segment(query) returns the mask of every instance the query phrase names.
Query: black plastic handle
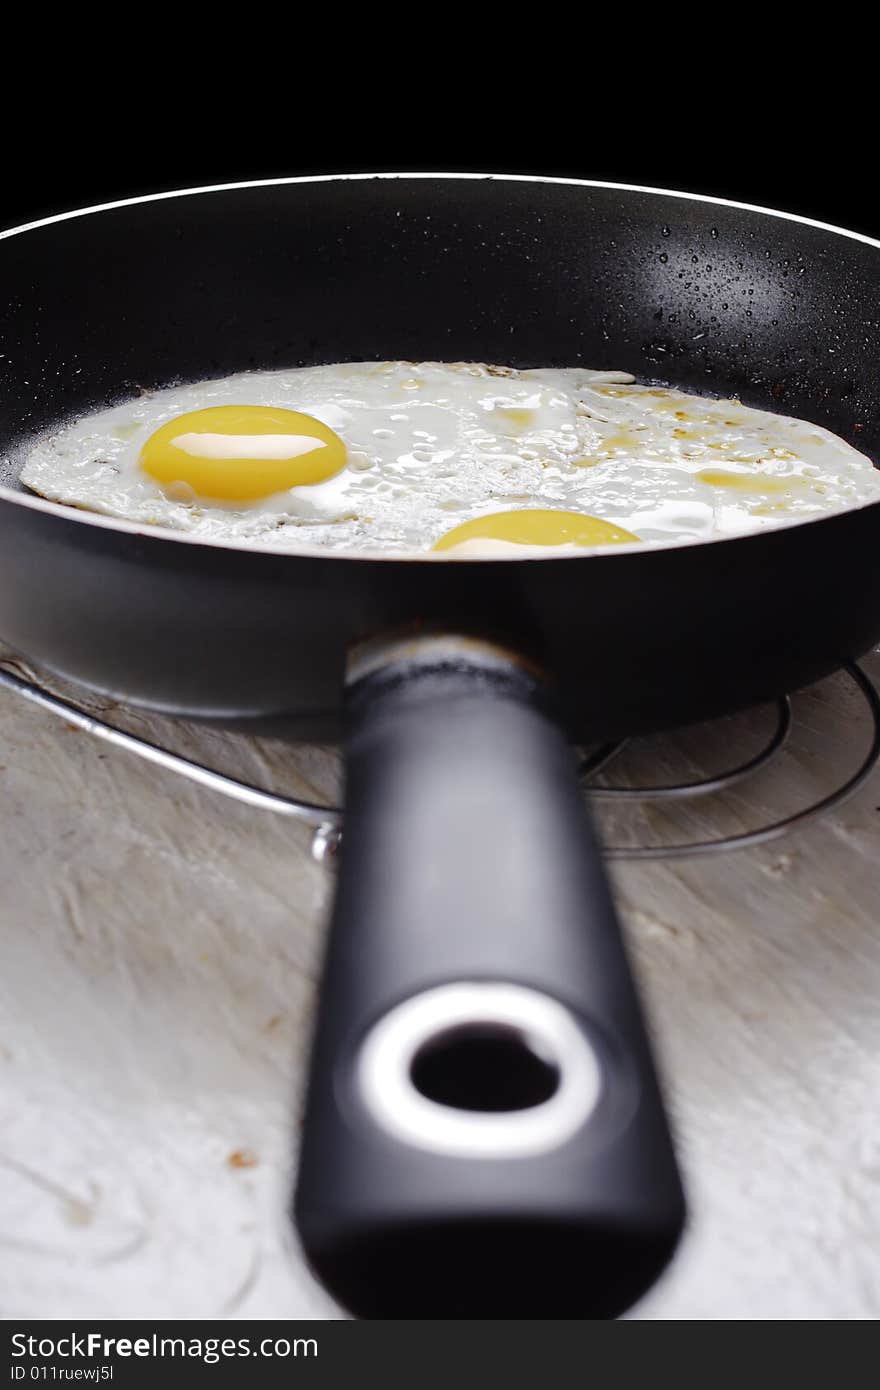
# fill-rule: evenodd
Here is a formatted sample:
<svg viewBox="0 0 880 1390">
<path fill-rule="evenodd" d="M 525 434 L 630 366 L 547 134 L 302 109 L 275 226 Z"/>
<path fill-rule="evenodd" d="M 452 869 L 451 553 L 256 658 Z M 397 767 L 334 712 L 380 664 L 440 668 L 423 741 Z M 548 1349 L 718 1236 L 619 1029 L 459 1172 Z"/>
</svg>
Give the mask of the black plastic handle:
<svg viewBox="0 0 880 1390">
<path fill-rule="evenodd" d="M 671 1256 L 684 1222 L 684 1202 L 651 1057 L 608 889 L 567 743 L 545 708 L 542 683 L 519 665 L 471 645 L 462 651 L 430 644 L 365 675 L 351 688 L 345 828 L 313 1057 L 295 1214 L 307 1258 L 330 1291 L 354 1314 L 371 1318 L 616 1317 L 648 1288 Z"/>
</svg>

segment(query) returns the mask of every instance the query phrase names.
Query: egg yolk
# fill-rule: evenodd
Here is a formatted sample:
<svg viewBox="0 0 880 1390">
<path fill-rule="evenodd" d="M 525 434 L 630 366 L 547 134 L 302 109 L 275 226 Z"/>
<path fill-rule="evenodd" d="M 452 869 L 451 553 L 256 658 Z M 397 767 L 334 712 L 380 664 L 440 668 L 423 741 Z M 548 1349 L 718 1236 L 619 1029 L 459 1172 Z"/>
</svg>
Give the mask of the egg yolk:
<svg viewBox="0 0 880 1390">
<path fill-rule="evenodd" d="M 582 546 L 595 546 L 639 541 L 639 537 L 611 523 L 579 512 L 545 509 L 524 509 L 480 516 L 445 533 L 433 546 L 434 551 L 450 550 L 470 542 L 487 540 L 531 547 Z"/>
<path fill-rule="evenodd" d="M 192 411 L 168 421 L 151 435 L 140 452 L 140 467 L 161 485 L 185 484 L 200 498 L 245 502 L 252 501 L 298 486 L 319 483 L 339 472 L 346 464 L 346 447 L 334 431 L 317 419 L 295 411 L 265 406 L 231 405 Z"/>
</svg>

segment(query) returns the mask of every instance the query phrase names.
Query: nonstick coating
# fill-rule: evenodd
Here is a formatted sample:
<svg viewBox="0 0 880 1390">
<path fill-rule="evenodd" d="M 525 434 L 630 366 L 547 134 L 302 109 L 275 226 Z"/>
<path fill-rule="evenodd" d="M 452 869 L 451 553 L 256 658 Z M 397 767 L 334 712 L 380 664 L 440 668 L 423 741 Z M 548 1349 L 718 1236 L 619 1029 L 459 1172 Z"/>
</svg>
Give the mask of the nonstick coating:
<svg viewBox="0 0 880 1390">
<path fill-rule="evenodd" d="M 153 387 L 247 370 L 363 359 L 468 359 L 513 364 L 616 368 L 814 420 L 880 458 L 880 246 L 792 218 L 677 194 L 568 182 L 434 175 L 286 181 L 154 198 L 40 224 L 0 241 L 0 419 L 6 483 L 13 488 L 30 440 L 52 424 Z M 279 554 L 212 546 L 90 518 L 12 493 L 0 497 L 0 638 L 61 673 L 128 700 L 182 715 L 279 727 L 300 738 L 338 734 L 345 652 L 359 637 L 411 624 L 441 625 L 511 640 L 548 665 L 558 680 L 569 732 L 581 738 L 642 731 L 728 711 L 812 681 L 880 637 L 880 504 L 771 533 L 710 544 L 546 561 L 435 561 Z"/>
</svg>

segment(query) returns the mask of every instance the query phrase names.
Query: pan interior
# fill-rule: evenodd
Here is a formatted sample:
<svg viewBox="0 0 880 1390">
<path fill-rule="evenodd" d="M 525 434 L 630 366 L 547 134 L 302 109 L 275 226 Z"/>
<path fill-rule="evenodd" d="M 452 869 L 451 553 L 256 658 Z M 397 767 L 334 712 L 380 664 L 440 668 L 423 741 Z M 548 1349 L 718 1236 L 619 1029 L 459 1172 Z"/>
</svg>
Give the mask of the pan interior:
<svg viewBox="0 0 880 1390">
<path fill-rule="evenodd" d="M 809 224 L 675 195 L 585 185 L 447 176 L 259 184 L 130 204 L 36 227 L 0 243 L 0 425 L 4 435 L 0 482 L 13 488 L 33 437 L 72 418 L 149 390 L 251 370 L 361 360 L 479 360 L 518 366 L 584 366 L 630 370 L 640 379 L 723 396 L 823 424 L 875 459 L 880 457 L 880 397 L 873 380 L 880 311 L 876 247 Z"/>
</svg>

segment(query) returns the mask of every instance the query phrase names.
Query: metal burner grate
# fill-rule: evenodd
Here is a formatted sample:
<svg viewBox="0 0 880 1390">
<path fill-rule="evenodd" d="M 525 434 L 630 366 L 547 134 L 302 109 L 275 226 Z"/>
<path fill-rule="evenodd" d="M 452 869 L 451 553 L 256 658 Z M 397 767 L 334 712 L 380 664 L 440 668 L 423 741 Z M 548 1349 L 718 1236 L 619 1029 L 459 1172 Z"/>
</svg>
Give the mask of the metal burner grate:
<svg viewBox="0 0 880 1390">
<path fill-rule="evenodd" d="M 341 840 L 343 809 L 297 800 L 240 781 L 116 728 L 42 686 L 24 665 L 7 658 L 0 663 L 0 685 L 99 739 L 257 809 L 268 810 L 297 820 L 313 829 L 312 853 L 319 862 L 334 855 Z M 859 665 L 849 662 L 842 668 L 862 696 L 871 720 L 870 746 L 855 771 L 832 791 L 788 815 L 743 832 L 706 839 L 666 844 L 605 845 L 606 858 L 620 860 L 676 859 L 725 852 L 760 845 L 776 839 L 839 805 L 862 785 L 880 758 L 880 694 Z M 755 755 L 726 771 L 696 780 L 652 786 L 615 786 L 593 780 L 609 771 L 629 744 L 628 740 L 602 745 L 584 757 L 578 773 L 593 802 L 679 802 L 726 792 L 769 765 L 785 746 L 793 726 L 792 701 L 785 695 L 776 702 L 776 719 L 772 735 Z"/>
<path fill-rule="evenodd" d="M 862 785 L 880 757 L 880 696 L 871 680 L 856 663 L 847 663 L 842 667 L 862 696 L 871 718 L 871 737 L 868 751 L 854 772 L 827 795 L 784 817 L 748 831 L 716 838 L 667 844 L 622 846 L 604 845 L 606 858 L 625 860 L 674 859 L 726 852 L 768 843 L 839 805 Z M 700 780 L 655 786 L 610 786 L 589 780 L 608 769 L 627 746 L 628 740 L 604 745 L 585 758 L 579 769 L 581 780 L 593 800 L 679 801 L 724 792 L 744 781 L 771 762 L 787 743 L 793 725 L 791 699 L 783 695 L 776 704 L 777 718 L 772 736 L 757 754 L 727 771 Z"/>
</svg>

